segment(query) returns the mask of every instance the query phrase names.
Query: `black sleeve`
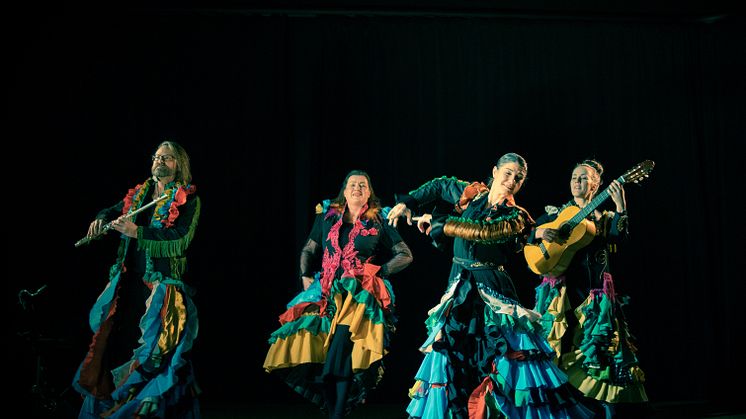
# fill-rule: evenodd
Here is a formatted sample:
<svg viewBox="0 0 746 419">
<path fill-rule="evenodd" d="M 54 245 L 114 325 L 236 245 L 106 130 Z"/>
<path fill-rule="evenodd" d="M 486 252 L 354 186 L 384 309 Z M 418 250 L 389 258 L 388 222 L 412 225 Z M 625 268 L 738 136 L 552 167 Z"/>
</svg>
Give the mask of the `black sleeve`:
<svg viewBox="0 0 746 419">
<path fill-rule="evenodd" d="M 108 208 L 99 211 L 95 218 L 96 219 L 100 219 L 105 222 L 109 222 L 122 215 L 122 211 L 124 206 L 124 201 L 120 200 L 118 203 Z"/>
<path fill-rule="evenodd" d="M 301 276 L 313 277 L 314 273 L 320 269 L 320 257 L 322 252 L 321 241 L 322 243 L 323 215 L 321 214 L 317 214 L 313 227 L 308 239 L 301 251 L 300 258 L 300 272 Z"/>
<path fill-rule="evenodd" d="M 317 214 L 313 224 L 311 232 L 309 235 L 309 240 L 312 240 L 319 244 L 323 242 L 322 234 L 323 232 L 324 214 Z"/>
<path fill-rule="evenodd" d="M 621 243 L 627 241 L 629 238 L 629 216 L 625 213 L 620 213 L 605 211 L 603 214 L 602 221 L 604 224 L 602 231 L 609 242 L 614 243 Z"/>
<path fill-rule="evenodd" d="M 545 224 L 555 220 L 557 218 L 557 214 L 551 215 L 544 213 L 536 219 L 535 225 L 531 229 L 527 237 L 527 244 L 532 245 L 536 244 L 537 246 L 541 240 L 535 237 L 536 229 Z"/>
<path fill-rule="evenodd" d="M 449 216 L 452 215 L 453 212 L 439 206 L 435 206 L 430 214 L 432 215 L 431 222 L 431 230 L 429 235 L 432 240 L 433 246 L 442 251 L 444 251 L 452 248 L 453 244 L 453 238 L 449 237 L 444 234 L 444 226 Z"/>
<path fill-rule="evenodd" d="M 199 197 L 194 194 L 190 194 L 184 204 L 178 207 L 179 214 L 174 223 L 170 228 L 156 228 L 150 227 L 149 221 L 143 218 L 138 225 L 142 230 L 138 237 L 139 240 L 161 241 L 168 241 L 181 240 L 187 237 L 192 233 L 198 223 L 200 203 Z M 138 219 L 142 214 L 137 215 Z"/>
<path fill-rule="evenodd" d="M 142 225 L 138 225 L 137 234 L 137 249 L 150 252 L 150 255 L 154 257 L 183 257 L 189 246 L 194 236 L 199 219 L 201 203 L 200 198 L 194 194 L 190 194 L 184 204 L 178 207 L 179 215 L 175 220 L 173 225 L 167 228 L 159 228 L 151 227 L 149 223 L 143 219 Z"/>
<path fill-rule="evenodd" d="M 396 194 L 395 198 L 397 203 L 402 202 L 406 204 L 408 208 L 414 211 L 423 206 L 428 205 L 439 200 L 445 201 L 452 205 L 458 202 L 465 189 L 470 183 L 462 181 L 454 177 L 443 177 L 434 179 L 424 184 L 407 194 Z"/>
<path fill-rule="evenodd" d="M 401 238 L 397 230 L 385 223 L 382 226 L 381 246 L 390 250 L 392 257 L 385 263 L 381 267 L 381 276 L 386 277 L 392 274 L 399 272 L 405 268 L 411 263 L 413 259 L 411 251 Z"/>
</svg>

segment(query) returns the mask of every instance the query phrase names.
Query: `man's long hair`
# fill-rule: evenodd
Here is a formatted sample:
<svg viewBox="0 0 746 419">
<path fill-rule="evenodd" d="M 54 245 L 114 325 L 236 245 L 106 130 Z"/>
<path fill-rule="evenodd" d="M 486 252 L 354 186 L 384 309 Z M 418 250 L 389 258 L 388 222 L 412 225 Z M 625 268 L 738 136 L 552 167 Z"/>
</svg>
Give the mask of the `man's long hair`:
<svg viewBox="0 0 746 419">
<path fill-rule="evenodd" d="M 175 181 L 183 184 L 187 184 L 191 183 L 192 177 L 190 165 L 190 160 L 188 155 L 184 148 L 179 144 L 170 140 L 166 140 L 159 144 L 156 150 L 160 149 L 162 147 L 168 148 L 173 154 L 177 162 L 176 168 Z"/>
</svg>

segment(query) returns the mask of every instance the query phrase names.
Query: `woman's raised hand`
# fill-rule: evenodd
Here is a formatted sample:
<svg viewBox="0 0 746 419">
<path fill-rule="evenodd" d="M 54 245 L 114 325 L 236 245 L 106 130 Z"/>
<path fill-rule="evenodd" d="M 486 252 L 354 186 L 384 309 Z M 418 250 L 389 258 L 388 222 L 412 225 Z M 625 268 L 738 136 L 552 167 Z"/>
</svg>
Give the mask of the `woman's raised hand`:
<svg viewBox="0 0 746 419">
<path fill-rule="evenodd" d="M 412 225 L 412 213 L 410 209 L 403 203 L 398 203 L 390 210 L 387 217 L 389 225 L 397 226 L 399 217 L 405 216 L 407 221 L 408 225 Z"/>
<path fill-rule="evenodd" d="M 412 217 L 412 220 L 416 221 L 418 230 L 422 233 L 427 234 L 431 233 L 432 227 L 431 221 L 432 219 L 432 214 L 426 213 L 420 216 Z"/>
</svg>

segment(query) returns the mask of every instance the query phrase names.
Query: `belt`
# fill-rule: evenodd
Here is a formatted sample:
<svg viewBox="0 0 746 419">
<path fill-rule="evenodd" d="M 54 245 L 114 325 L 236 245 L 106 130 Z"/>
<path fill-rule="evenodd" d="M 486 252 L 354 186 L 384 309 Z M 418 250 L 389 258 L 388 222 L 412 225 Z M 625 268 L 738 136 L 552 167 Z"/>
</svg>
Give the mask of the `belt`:
<svg viewBox="0 0 746 419">
<path fill-rule="evenodd" d="M 461 258 L 457 257 L 453 257 L 453 263 L 457 264 L 468 270 L 495 270 L 504 271 L 503 265 L 498 264 L 491 262 L 486 262 L 475 260 Z"/>
</svg>

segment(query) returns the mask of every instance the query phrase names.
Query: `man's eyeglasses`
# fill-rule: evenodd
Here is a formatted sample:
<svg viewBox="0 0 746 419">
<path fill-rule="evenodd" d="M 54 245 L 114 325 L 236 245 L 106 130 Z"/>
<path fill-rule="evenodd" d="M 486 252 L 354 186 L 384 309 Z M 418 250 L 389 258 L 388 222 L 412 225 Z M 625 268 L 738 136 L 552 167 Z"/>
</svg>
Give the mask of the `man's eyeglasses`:
<svg viewBox="0 0 746 419">
<path fill-rule="evenodd" d="M 172 155 L 155 155 L 151 156 L 152 161 L 158 161 L 166 163 L 175 160 L 175 157 Z"/>
</svg>

